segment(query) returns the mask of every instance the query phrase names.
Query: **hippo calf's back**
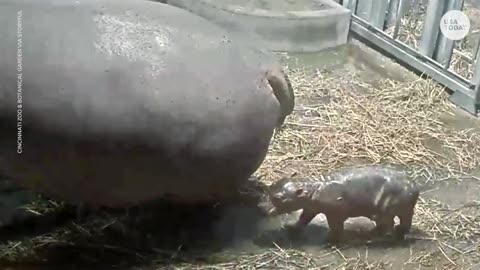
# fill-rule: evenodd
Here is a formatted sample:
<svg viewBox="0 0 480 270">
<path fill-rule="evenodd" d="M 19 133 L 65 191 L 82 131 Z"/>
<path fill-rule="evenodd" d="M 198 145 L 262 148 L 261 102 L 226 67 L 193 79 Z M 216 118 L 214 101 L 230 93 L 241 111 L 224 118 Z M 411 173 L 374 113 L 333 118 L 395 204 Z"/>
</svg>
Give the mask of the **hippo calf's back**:
<svg viewBox="0 0 480 270">
<path fill-rule="evenodd" d="M 376 231 L 381 234 L 394 230 L 397 237 L 402 238 L 410 231 L 415 206 L 419 196 L 419 192 L 415 183 L 409 179 L 405 172 L 395 170 L 391 168 L 378 166 L 360 166 L 340 169 L 322 177 L 322 180 L 316 178 L 310 179 L 306 178 L 302 179 L 283 178 L 272 184 L 269 189 L 269 196 L 273 207 L 268 211 L 270 215 L 277 215 L 291 212 L 302 209 L 302 213 L 293 227 L 297 229 L 307 226 L 318 214 L 323 213 L 327 220 L 329 228 L 328 241 L 332 243 L 338 243 L 343 236 L 344 228 L 344 223 L 347 219 L 361 216 L 369 218 L 376 222 Z M 394 216 L 400 218 L 400 224 L 394 227 Z"/>
<path fill-rule="evenodd" d="M 352 214 L 356 214 L 361 215 L 365 213 L 370 213 L 374 214 L 380 211 L 386 211 L 390 208 L 400 207 L 410 207 L 412 203 L 414 205 L 419 192 L 415 182 L 411 180 L 405 172 L 388 167 L 372 166 L 359 167 L 349 168 L 335 172 L 329 177 L 337 180 L 341 183 L 338 187 L 342 189 L 343 199 L 356 210 L 352 210 Z"/>
<path fill-rule="evenodd" d="M 165 195 L 188 201 L 209 200 L 232 196 L 239 185 L 259 167 L 265 157 L 272 134 L 282 114 L 281 105 L 268 82 L 268 71 L 278 64 L 271 55 L 240 45 L 229 39 L 224 30 L 197 16 L 177 8 L 147 1 L 37 0 L 10 0 L 0 2 L 0 22 L 5 25 L 0 32 L 3 42 L 0 48 L 0 82 L 0 129 L 0 170 L 24 185 L 68 201 L 114 206 L 131 204 Z M 23 59 L 22 82 L 23 92 L 22 153 L 17 155 L 17 58 L 15 53 L 18 43 L 16 23 L 21 21 Z"/>
</svg>

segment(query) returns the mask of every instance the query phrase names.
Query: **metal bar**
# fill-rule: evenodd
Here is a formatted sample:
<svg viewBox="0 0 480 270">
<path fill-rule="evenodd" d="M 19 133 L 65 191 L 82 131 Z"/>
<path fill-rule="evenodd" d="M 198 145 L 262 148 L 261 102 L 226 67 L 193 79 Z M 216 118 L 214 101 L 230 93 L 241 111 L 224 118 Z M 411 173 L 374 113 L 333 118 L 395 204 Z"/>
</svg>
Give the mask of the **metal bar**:
<svg viewBox="0 0 480 270">
<path fill-rule="evenodd" d="M 394 32 L 392 37 L 395 41 L 397 39 L 401 25 L 401 21 L 402 17 L 400 14 L 400 6 L 397 9 L 396 19 L 395 21 Z M 402 4 L 402 0 L 400 0 L 399 6 Z"/>
<path fill-rule="evenodd" d="M 419 48 L 419 52 L 424 55 L 428 57 L 432 57 L 434 51 L 438 36 L 439 32 L 439 25 L 441 17 L 443 13 L 445 2 L 444 0 L 430 0 L 427 8 L 427 12 L 423 28 L 422 36 Z"/>
<path fill-rule="evenodd" d="M 473 103 L 477 113 L 479 112 L 480 104 L 480 84 L 477 84 L 474 91 Z"/>
<path fill-rule="evenodd" d="M 440 63 L 440 64 L 446 68 L 449 68 L 451 61 L 453 51 L 454 47 L 455 41 L 447 39 L 440 31 L 436 48 L 434 54 L 433 59 Z M 446 8 L 442 14 L 444 14 L 451 10 L 463 10 L 464 0 L 445 0 L 449 2 L 447 2 Z"/>
<path fill-rule="evenodd" d="M 478 40 L 477 38 L 477 42 L 474 50 L 472 58 L 473 57 L 475 59 L 476 59 L 479 51 L 480 45 L 480 36 Z"/>
<path fill-rule="evenodd" d="M 413 9 L 412 12 L 411 17 L 414 18 L 414 25 L 416 25 L 419 20 L 419 13 L 421 12 L 421 8 L 424 1 L 422 0 L 413 0 L 410 7 Z"/>
<path fill-rule="evenodd" d="M 400 0 L 390 0 L 388 8 L 387 19 L 386 18 L 388 26 L 389 25 L 391 25 L 395 23 L 398 16 L 398 15 Z"/>
<path fill-rule="evenodd" d="M 346 8 L 350 10 L 352 14 L 356 14 L 357 8 L 356 9 L 357 5 L 357 0 L 344 0 L 343 5 Z"/>
<path fill-rule="evenodd" d="M 385 52 L 406 65 L 429 76 L 439 83 L 456 92 L 455 99 L 450 100 L 472 114 L 477 115 L 477 107 L 479 95 L 479 91 L 469 88 L 469 82 L 456 74 L 444 69 L 431 59 L 422 55 L 401 42 L 392 39 L 383 32 L 372 27 L 368 23 L 357 16 L 352 15 L 351 30 L 357 37 L 366 43 L 372 45 Z M 480 73 L 480 67 L 476 70 Z"/>
<path fill-rule="evenodd" d="M 393 46 L 396 50 L 397 48 L 402 55 L 407 55 L 417 61 L 419 60 L 427 64 L 433 68 L 451 76 L 453 80 L 458 80 L 460 84 L 467 86 L 469 85 L 469 81 L 462 77 L 456 74 L 446 70 L 433 60 L 420 54 L 420 53 L 411 48 L 407 45 L 401 42 L 392 39 L 384 32 L 379 30 L 372 27 L 364 20 L 354 15 L 352 18 L 352 29 L 354 33 L 360 35 L 364 34 L 369 37 L 366 39 L 372 38 L 376 41 L 380 42 L 379 44 L 384 45 L 387 49 Z M 390 53 L 390 50 L 384 50 L 389 53 Z M 380 49 L 384 49 L 384 47 L 380 47 Z M 355 31 L 360 29 L 360 32 Z M 377 44 L 372 42 L 375 46 Z M 403 60 L 401 56 L 400 60 Z"/>
<path fill-rule="evenodd" d="M 373 2 L 372 0 L 357 0 L 357 8 L 356 15 L 361 18 L 367 21 L 367 22 L 371 22 L 371 18 L 372 12 L 371 14 Z"/>
<path fill-rule="evenodd" d="M 415 9 L 414 12 L 417 13 L 419 8 L 422 3 L 422 0 L 412 0 L 411 3 L 411 7 L 413 7 Z"/>
<path fill-rule="evenodd" d="M 475 86 L 475 88 L 478 92 L 478 88 L 480 84 L 480 54 L 478 54 L 475 60 L 475 68 L 473 72 L 473 75 L 470 81 L 470 84 Z"/>
<path fill-rule="evenodd" d="M 410 3 L 410 1 L 408 0 L 400 0 L 399 6 L 397 12 L 394 32 L 393 35 L 393 39 L 397 39 L 399 32 L 400 28 L 401 20 L 404 16 L 405 15 L 407 10 Z"/>
<path fill-rule="evenodd" d="M 423 1 L 421 0 L 411 0 L 411 4 L 410 6 L 413 10 L 412 16 L 413 15 L 416 19 L 416 15 L 419 13 L 420 9 L 421 6 Z"/>
<path fill-rule="evenodd" d="M 457 50 L 457 49 L 454 48 L 453 51 L 456 55 L 461 56 L 459 57 L 471 64 L 472 63 L 475 61 L 474 59 L 462 52 Z"/>
<path fill-rule="evenodd" d="M 473 94 L 473 97 L 469 96 L 467 96 L 464 92 L 460 91 L 456 91 L 451 94 L 448 99 L 453 103 L 455 104 L 466 111 L 478 117 L 480 105 L 479 99 L 480 101 L 479 95 L 478 95 L 480 91 L 476 90 L 472 90 Z"/>
<path fill-rule="evenodd" d="M 388 0 L 372 0 L 371 15 L 371 24 L 375 27 L 381 30 L 384 30 L 385 20 L 388 4 Z"/>
</svg>

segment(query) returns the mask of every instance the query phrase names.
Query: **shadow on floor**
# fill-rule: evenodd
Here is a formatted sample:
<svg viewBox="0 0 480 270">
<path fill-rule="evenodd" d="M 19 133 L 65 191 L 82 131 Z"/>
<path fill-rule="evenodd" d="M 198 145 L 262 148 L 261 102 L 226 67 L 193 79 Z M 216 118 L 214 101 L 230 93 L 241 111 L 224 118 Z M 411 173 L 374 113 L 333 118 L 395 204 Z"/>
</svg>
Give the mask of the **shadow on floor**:
<svg viewBox="0 0 480 270">
<path fill-rule="evenodd" d="M 275 244 L 284 247 L 301 249 L 306 246 L 325 247 L 325 248 L 329 246 L 327 241 L 328 227 L 314 224 L 311 224 L 301 231 L 284 228 L 265 232 L 254 240 L 255 244 L 262 247 L 274 248 Z M 375 236 L 369 231 L 361 231 L 350 228 L 345 228 L 344 237 L 343 241 L 338 247 L 342 247 L 346 246 L 351 247 L 362 247 L 366 245 L 371 248 L 379 248 L 405 246 L 413 244 L 417 241 L 417 238 L 408 237 L 404 240 L 398 240 L 393 237 L 388 235 L 380 236 Z M 414 228 L 412 228 L 411 234 L 419 236 L 422 233 Z"/>
<path fill-rule="evenodd" d="M 241 239 L 252 239 L 257 235 L 258 225 L 265 217 L 265 210 L 257 206 L 261 197 L 251 197 L 222 205 L 186 205 L 169 203 L 164 201 L 153 202 L 125 210 L 104 209 L 87 212 L 82 220 L 77 220 L 75 207 L 70 207 L 49 216 L 36 217 L 28 222 L 0 229 L 0 268 L 23 269 L 121 269 L 141 265 L 169 266 L 181 263 L 207 261 L 216 253 L 230 246 Z"/>
</svg>

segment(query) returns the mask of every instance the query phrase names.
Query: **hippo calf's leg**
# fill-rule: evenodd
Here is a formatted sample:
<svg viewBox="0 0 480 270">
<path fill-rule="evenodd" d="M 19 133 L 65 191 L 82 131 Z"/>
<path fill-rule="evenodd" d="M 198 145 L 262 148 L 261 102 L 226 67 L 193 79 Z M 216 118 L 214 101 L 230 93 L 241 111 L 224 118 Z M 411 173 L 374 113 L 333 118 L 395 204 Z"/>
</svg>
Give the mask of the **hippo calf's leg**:
<svg viewBox="0 0 480 270">
<path fill-rule="evenodd" d="M 394 228 L 394 216 L 392 215 L 381 215 L 377 217 L 376 216 L 375 221 L 376 224 L 375 233 L 381 235 L 392 232 Z"/>
<path fill-rule="evenodd" d="M 399 209 L 397 216 L 398 216 L 400 220 L 400 224 L 395 228 L 395 233 L 397 238 L 401 239 L 405 239 L 405 235 L 411 230 L 413 216 L 415 211 L 415 207 L 417 203 L 420 193 L 418 189 L 419 188 L 414 187 L 414 191 L 409 194 L 410 195 L 410 199 L 408 203 L 404 203 L 403 205 L 404 206 Z"/>
<path fill-rule="evenodd" d="M 414 209 L 415 208 L 411 207 L 400 212 L 398 216 L 400 220 L 400 224 L 396 226 L 395 231 L 396 237 L 400 239 L 404 239 L 406 234 L 410 231 L 412 225 L 412 221 L 414 213 Z"/>
<path fill-rule="evenodd" d="M 287 231 L 288 234 L 290 238 L 295 239 L 301 239 L 303 236 L 301 232 L 313 219 L 318 213 L 307 210 L 304 209 L 301 214 L 297 222 L 291 225 L 285 225 L 284 227 Z"/>
<path fill-rule="evenodd" d="M 283 226 L 287 229 L 296 231 L 304 228 L 309 224 L 318 213 L 304 209 L 303 209 L 301 214 L 297 222 L 292 225 Z"/>
<path fill-rule="evenodd" d="M 328 236 L 327 240 L 330 244 L 337 245 L 341 242 L 343 236 L 344 230 L 344 222 L 346 221 L 347 217 L 342 215 L 343 216 L 335 215 L 326 215 L 327 220 L 329 228 Z"/>
<path fill-rule="evenodd" d="M 304 209 L 301 214 L 296 224 L 297 227 L 304 227 L 308 225 L 318 213 L 307 210 Z"/>
</svg>

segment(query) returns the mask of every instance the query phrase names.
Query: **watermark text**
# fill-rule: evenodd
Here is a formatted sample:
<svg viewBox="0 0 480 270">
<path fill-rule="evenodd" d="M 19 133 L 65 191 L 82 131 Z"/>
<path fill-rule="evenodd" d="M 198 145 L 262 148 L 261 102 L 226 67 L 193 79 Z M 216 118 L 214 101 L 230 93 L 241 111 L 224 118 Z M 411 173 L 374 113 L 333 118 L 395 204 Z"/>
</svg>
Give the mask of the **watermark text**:
<svg viewBox="0 0 480 270">
<path fill-rule="evenodd" d="M 470 28 L 470 21 L 467 15 L 463 12 L 459 10 L 450 10 L 443 15 L 440 22 L 440 29 L 442 33 L 447 39 L 454 40 L 460 40 L 466 37 L 469 32 Z"/>
<path fill-rule="evenodd" d="M 23 35 L 22 22 L 23 12 L 18 10 L 17 15 L 17 46 L 16 50 L 17 58 L 17 115 L 17 130 L 16 134 L 17 140 L 17 153 L 20 154 L 23 152 L 23 135 L 22 131 L 23 131 L 22 127 L 23 119 L 23 92 L 22 94 L 23 86 L 23 50 L 22 52 L 23 45 L 22 41 Z"/>
</svg>

